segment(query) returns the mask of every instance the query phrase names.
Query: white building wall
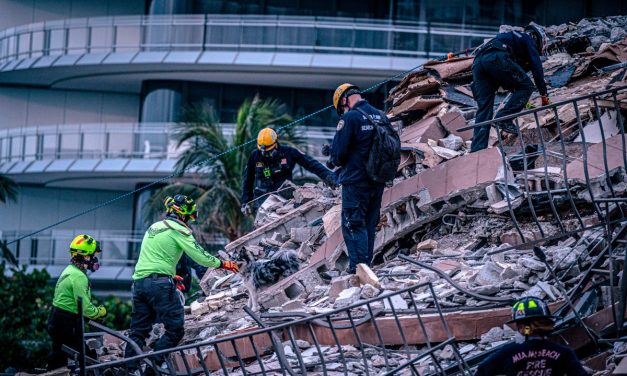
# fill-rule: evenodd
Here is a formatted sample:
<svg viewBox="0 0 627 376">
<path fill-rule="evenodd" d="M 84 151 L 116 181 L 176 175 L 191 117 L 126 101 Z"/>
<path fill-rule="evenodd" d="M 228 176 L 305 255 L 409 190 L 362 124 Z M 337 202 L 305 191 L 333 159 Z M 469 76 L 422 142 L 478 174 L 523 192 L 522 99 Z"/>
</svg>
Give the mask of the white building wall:
<svg viewBox="0 0 627 376">
<path fill-rule="evenodd" d="M 48 188 L 20 186 L 18 196 L 18 202 L 0 205 L 0 231 L 16 231 L 25 232 L 35 230 L 46 226 L 118 196 L 126 192 L 90 190 Z M 109 230 L 121 230 L 128 231 L 132 229 L 133 201 L 132 197 L 120 200 L 109 205 L 55 227 L 55 229 L 86 229 Z"/>
<path fill-rule="evenodd" d="M 145 0 L 99 0 L 0 0 L 0 30 L 20 25 L 38 22 L 71 18 L 123 15 L 137 15 L 144 14 Z"/>
<path fill-rule="evenodd" d="M 0 129 L 7 128 L 15 128 L 42 125 L 119 122 L 137 122 L 139 118 L 139 95 L 108 93 L 37 89 L 5 87 L 0 87 L 0 111 L 3 115 L 0 119 Z"/>
</svg>

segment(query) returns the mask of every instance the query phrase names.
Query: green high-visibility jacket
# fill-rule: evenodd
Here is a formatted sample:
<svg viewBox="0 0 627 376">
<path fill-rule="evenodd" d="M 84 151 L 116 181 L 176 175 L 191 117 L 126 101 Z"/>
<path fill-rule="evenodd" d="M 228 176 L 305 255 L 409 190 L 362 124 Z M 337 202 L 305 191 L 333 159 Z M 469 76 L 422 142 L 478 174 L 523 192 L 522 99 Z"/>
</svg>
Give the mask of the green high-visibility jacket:
<svg viewBox="0 0 627 376">
<path fill-rule="evenodd" d="M 184 252 L 196 262 L 206 267 L 219 268 L 222 262 L 217 258 L 213 256 L 201 247 L 194 238 L 191 229 L 181 222 L 173 219 L 166 219 L 152 224 L 145 234 L 141 246 L 139 258 L 135 267 L 135 271 L 132 277 L 134 281 L 146 277 L 152 274 L 162 274 L 173 276 L 176 274 L 176 266 L 180 258 Z"/>
<path fill-rule="evenodd" d="M 84 316 L 92 319 L 98 317 L 98 309 L 91 301 L 91 294 L 89 282 L 86 274 L 74 265 L 68 265 L 61 274 L 57 282 L 55 289 L 55 293 L 53 301 L 53 306 L 73 313 L 78 314 L 77 298 L 82 298 L 83 312 Z"/>
</svg>

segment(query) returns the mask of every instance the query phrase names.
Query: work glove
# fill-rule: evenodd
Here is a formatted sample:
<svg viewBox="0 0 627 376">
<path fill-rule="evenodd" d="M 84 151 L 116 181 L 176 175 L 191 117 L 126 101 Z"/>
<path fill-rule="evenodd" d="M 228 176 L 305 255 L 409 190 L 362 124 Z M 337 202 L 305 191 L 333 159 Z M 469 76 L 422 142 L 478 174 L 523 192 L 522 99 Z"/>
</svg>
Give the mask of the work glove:
<svg viewBox="0 0 627 376">
<path fill-rule="evenodd" d="M 329 144 L 324 144 L 322 147 L 321 152 L 323 156 L 330 156 L 330 152 L 331 148 Z"/>
<path fill-rule="evenodd" d="M 185 291 L 185 286 L 183 282 L 184 278 L 178 275 L 175 275 L 173 278 L 174 283 L 176 284 L 176 288 L 180 291 L 183 292 Z"/>
<path fill-rule="evenodd" d="M 541 104 L 542 106 L 546 106 L 550 104 L 550 101 L 548 95 L 545 95 L 541 96 Z"/>
<path fill-rule="evenodd" d="M 221 265 L 218 267 L 221 269 L 228 270 L 226 271 L 231 271 L 237 273 L 239 272 L 239 268 L 235 262 L 227 260 L 221 260 Z"/>
<path fill-rule="evenodd" d="M 339 186 L 338 185 L 333 174 L 328 174 L 324 179 L 324 184 L 326 184 L 329 188 L 334 189 L 335 189 Z"/>
<path fill-rule="evenodd" d="M 251 204 L 243 204 L 241 207 L 241 211 L 244 215 L 249 216 L 253 214 L 253 209 Z"/>
<path fill-rule="evenodd" d="M 98 312 L 97 317 L 98 319 L 101 318 L 105 317 L 107 313 L 106 308 L 104 306 L 100 305 L 98 308 Z"/>
</svg>

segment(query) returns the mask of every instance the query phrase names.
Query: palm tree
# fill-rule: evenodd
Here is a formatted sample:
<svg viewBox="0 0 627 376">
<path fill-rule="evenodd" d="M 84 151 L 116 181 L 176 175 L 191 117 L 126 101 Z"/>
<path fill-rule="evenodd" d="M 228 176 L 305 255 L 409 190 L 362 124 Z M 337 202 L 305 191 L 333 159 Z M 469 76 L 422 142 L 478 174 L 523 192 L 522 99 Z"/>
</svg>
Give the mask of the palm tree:
<svg viewBox="0 0 627 376">
<path fill-rule="evenodd" d="M 17 184 L 12 180 L 5 176 L 0 175 L 0 203 L 6 203 L 9 201 L 17 201 Z"/>
<path fill-rule="evenodd" d="M 166 196 L 178 193 L 187 194 L 196 199 L 202 221 L 201 230 L 210 233 L 220 233 L 230 240 L 236 239 L 244 234 L 251 226 L 251 220 L 240 212 L 241 203 L 242 175 L 250 154 L 255 147 L 255 143 L 243 144 L 255 138 L 260 130 L 268 126 L 279 127 L 291 121 L 291 117 L 287 112 L 286 105 L 275 99 L 261 99 L 257 94 L 254 98 L 245 100 L 238 110 L 234 134 L 231 140 L 226 137 L 213 107 L 205 103 L 195 104 L 185 109 L 175 130 L 178 142 L 177 147 L 188 146 L 177 161 L 176 170 L 181 176 L 188 169 L 199 174 L 200 184 L 191 184 L 179 181 L 167 186 L 155 194 L 149 203 L 148 216 L 155 218 L 162 210 L 162 202 Z M 292 128 L 281 131 L 281 140 L 282 144 L 300 145 L 303 141 Z"/>
</svg>

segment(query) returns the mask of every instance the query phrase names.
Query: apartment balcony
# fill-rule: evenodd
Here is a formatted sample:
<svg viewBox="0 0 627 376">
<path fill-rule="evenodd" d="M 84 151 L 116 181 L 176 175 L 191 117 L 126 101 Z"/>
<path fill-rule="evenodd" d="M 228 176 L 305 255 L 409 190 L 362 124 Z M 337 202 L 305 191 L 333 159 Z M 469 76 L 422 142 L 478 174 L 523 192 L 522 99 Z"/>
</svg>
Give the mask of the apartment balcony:
<svg viewBox="0 0 627 376">
<path fill-rule="evenodd" d="M 337 18 L 275 16 L 186 15 L 124 16 L 58 20 L 25 25 L 0 31 L 0 83 L 45 86 L 57 88 L 91 89 L 139 93 L 142 80 L 155 79 L 190 80 L 211 82 L 328 88 L 348 79 L 359 85 L 366 85 L 411 68 L 435 56 L 477 45 L 496 32 L 492 29 L 462 25 Z"/>
<path fill-rule="evenodd" d="M 0 174 L 6 174 L 19 183 L 64 188 L 93 188 L 113 190 L 133 190 L 136 184 L 154 180 L 173 174 L 177 158 L 186 146 L 177 147 L 171 123 L 105 123 L 103 124 L 70 124 L 4 129 L 0 130 Z M 321 144 L 330 142 L 334 133 L 334 128 L 315 127 L 303 127 L 301 130 L 307 141 L 310 150 L 317 158 L 324 159 L 319 153 Z M 223 129 L 225 136 L 230 137 L 234 131 L 234 124 L 224 124 Z"/>
<path fill-rule="evenodd" d="M 26 239 L 9 245 L 10 250 L 20 265 L 25 266 L 28 270 L 45 268 L 53 279 L 57 279 L 70 260 L 68 246 L 76 235 L 86 233 L 95 237 L 101 245 L 103 252 L 98 256 L 101 266 L 99 270 L 89 278 L 100 286 L 126 284 L 130 283 L 144 234 L 136 231 L 82 229 L 73 230 L 53 229 L 32 236 Z M 227 243 L 226 239 L 218 235 L 203 239 L 206 247 L 218 249 Z M 0 231 L 0 238 L 9 243 L 30 231 Z"/>
</svg>

